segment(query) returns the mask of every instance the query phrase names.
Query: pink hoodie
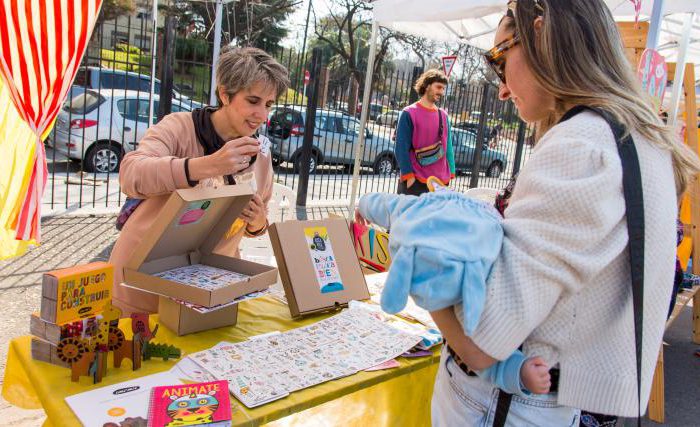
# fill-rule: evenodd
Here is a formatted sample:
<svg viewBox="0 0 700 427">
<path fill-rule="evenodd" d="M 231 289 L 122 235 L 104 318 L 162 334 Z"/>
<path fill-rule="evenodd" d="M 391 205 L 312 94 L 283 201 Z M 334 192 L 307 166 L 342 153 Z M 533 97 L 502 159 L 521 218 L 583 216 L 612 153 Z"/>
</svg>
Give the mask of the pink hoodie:
<svg viewBox="0 0 700 427">
<path fill-rule="evenodd" d="M 115 285 L 113 296 L 114 304 L 123 310 L 125 315 L 135 312 L 156 312 L 158 307 L 158 296 L 119 286 L 123 279 L 123 268 L 134 250 L 140 243 L 143 235 L 151 226 L 170 195 L 176 189 L 190 188 L 185 175 L 184 166 L 185 158 L 200 157 L 204 155 L 204 150 L 197 140 L 191 113 L 174 113 L 165 117 L 156 125 L 149 128 L 135 151 L 125 154 L 120 167 L 120 179 L 121 189 L 128 197 L 145 199 L 130 216 L 113 248 L 110 259 L 115 268 Z M 273 181 L 271 158 L 259 155 L 251 168 L 255 176 L 258 193 L 266 205 L 271 198 Z M 244 232 L 243 228 L 237 233 L 222 240 L 214 252 L 239 257 L 239 244 Z M 215 187 L 226 185 L 223 176 L 200 181 L 197 187 Z"/>
</svg>

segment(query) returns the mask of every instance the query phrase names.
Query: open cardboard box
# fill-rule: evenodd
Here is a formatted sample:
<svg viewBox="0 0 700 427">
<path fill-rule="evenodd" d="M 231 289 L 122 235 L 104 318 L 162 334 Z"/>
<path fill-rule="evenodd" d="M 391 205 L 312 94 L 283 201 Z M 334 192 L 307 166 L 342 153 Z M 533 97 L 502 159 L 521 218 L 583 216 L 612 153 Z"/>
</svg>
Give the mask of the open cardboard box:
<svg viewBox="0 0 700 427">
<path fill-rule="evenodd" d="M 290 221 L 272 224 L 269 231 L 271 241 L 291 314 L 295 318 L 347 306 L 349 300 L 361 300 L 370 298 L 366 282 L 355 252 L 346 219 L 325 219 L 312 221 Z M 324 291 L 324 287 L 319 281 L 307 238 L 306 232 L 323 227 L 331 244 L 333 256 L 341 284 L 338 288 Z"/>
<path fill-rule="evenodd" d="M 208 313 L 200 313 L 167 297 L 160 296 L 159 299 L 159 321 L 179 336 L 226 326 L 236 325 L 238 312 L 238 304 L 234 304 Z"/>
<path fill-rule="evenodd" d="M 250 187 L 237 185 L 214 188 L 184 189 L 175 191 L 161 210 L 155 222 L 124 267 L 124 281 L 129 285 L 149 292 L 172 297 L 206 307 L 227 303 L 241 295 L 266 289 L 277 281 L 277 268 L 215 253 L 218 244 L 253 196 Z M 154 276 L 158 273 L 175 268 L 195 264 L 202 264 L 244 274 L 249 278 L 215 290 L 203 289 Z"/>
</svg>

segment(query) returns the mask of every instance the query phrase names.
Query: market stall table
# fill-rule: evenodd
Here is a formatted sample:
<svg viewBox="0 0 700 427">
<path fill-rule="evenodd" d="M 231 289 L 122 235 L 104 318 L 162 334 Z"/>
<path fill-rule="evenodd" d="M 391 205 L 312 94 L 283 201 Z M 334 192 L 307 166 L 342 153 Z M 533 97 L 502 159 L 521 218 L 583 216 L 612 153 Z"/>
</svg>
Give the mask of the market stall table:
<svg viewBox="0 0 700 427">
<path fill-rule="evenodd" d="M 291 416 L 283 421 L 284 425 L 292 425 L 313 419 L 324 425 L 430 425 L 430 400 L 439 361 L 439 350 L 434 350 L 431 356 L 413 359 L 399 358 L 400 367 L 388 370 L 360 373 L 292 393 L 288 397 L 251 409 L 245 407 L 232 397 L 233 414 L 232 418 L 234 426 L 256 426 Z M 169 370 L 178 360 L 165 361 L 154 359 L 144 362 L 140 370 L 132 371 L 128 360 L 119 368 L 112 368 L 110 353 L 108 374 L 100 384 L 93 385 L 91 377 L 81 377 L 79 383 L 70 382 L 70 370 L 32 359 L 30 351 L 30 336 L 22 336 L 14 339 L 10 342 L 2 392 L 4 398 L 13 405 L 27 409 L 44 408 L 48 418 L 44 426 L 80 426 L 79 422 L 64 400 L 67 396 L 146 375 Z M 296 321 L 292 320 L 287 306 L 269 296 L 241 303 L 237 325 L 179 337 L 164 327 L 160 328 L 154 342 L 171 344 L 181 349 L 184 356 L 210 347 L 221 341 L 239 342 L 253 336 L 274 331 L 284 331 L 313 323 L 333 315 L 325 314 Z M 121 319 L 121 326 L 129 332 L 128 319 Z M 157 315 L 152 315 L 152 328 L 157 322 Z"/>
</svg>

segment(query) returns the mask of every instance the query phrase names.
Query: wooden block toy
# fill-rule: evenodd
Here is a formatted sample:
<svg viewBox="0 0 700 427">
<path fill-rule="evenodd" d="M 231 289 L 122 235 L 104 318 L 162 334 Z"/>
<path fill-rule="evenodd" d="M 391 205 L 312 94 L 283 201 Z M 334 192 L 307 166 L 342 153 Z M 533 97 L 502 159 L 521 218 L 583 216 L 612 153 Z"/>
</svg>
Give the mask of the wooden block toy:
<svg viewBox="0 0 700 427">
<path fill-rule="evenodd" d="M 57 346 L 53 344 L 35 337 L 32 337 L 31 344 L 31 354 L 33 359 L 56 365 L 65 368 L 69 368 L 70 364 L 66 363 L 59 358 L 57 350 Z"/>
<path fill-rule="evenodd" d="M 142 360 L 142 343 L 141 338 L 138 333 L 134 335 L 133 340 L 123 340 L 122 344 L 113 350 L 114 352 L 114 367 L 119 368 L 123 359 L 127 358 L 132 360 L 132 369 L 135 370 L 140 369 Z"/>
</svg>

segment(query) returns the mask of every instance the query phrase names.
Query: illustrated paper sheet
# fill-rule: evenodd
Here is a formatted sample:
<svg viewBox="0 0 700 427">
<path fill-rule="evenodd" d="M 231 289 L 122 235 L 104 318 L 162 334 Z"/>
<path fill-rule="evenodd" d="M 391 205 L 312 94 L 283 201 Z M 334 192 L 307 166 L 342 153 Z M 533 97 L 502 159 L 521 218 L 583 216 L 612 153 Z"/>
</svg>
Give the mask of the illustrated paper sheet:
<svg viewBox="0 0 700 427">
<path fill-rule="evenodd" d="M 222 288 L 234 283 L 247 280 L 249 276 L 239 273 L 201 264 L 196 264 L 180 267 L 153 274 L 157 277 L 207 290 L 214 290 Z"/>
<path fill-rule="evenodd" d="M 281 398 L 292 392 L 334 379 L 344 377 L 391 360 L 413 347 L 420 341 L 420 337 L 400 331 L 384 323 L 373 313 L 359 309 L 345 311 L 337 315 L 308 326 L 281 333 L 252 339 L 238 343 L 221 342 L 212 348 L 189 356 L 193 360 L 217 378 L 228 380 L 232 394 L 246 406 L 250 408 Z"/>
</svg>

